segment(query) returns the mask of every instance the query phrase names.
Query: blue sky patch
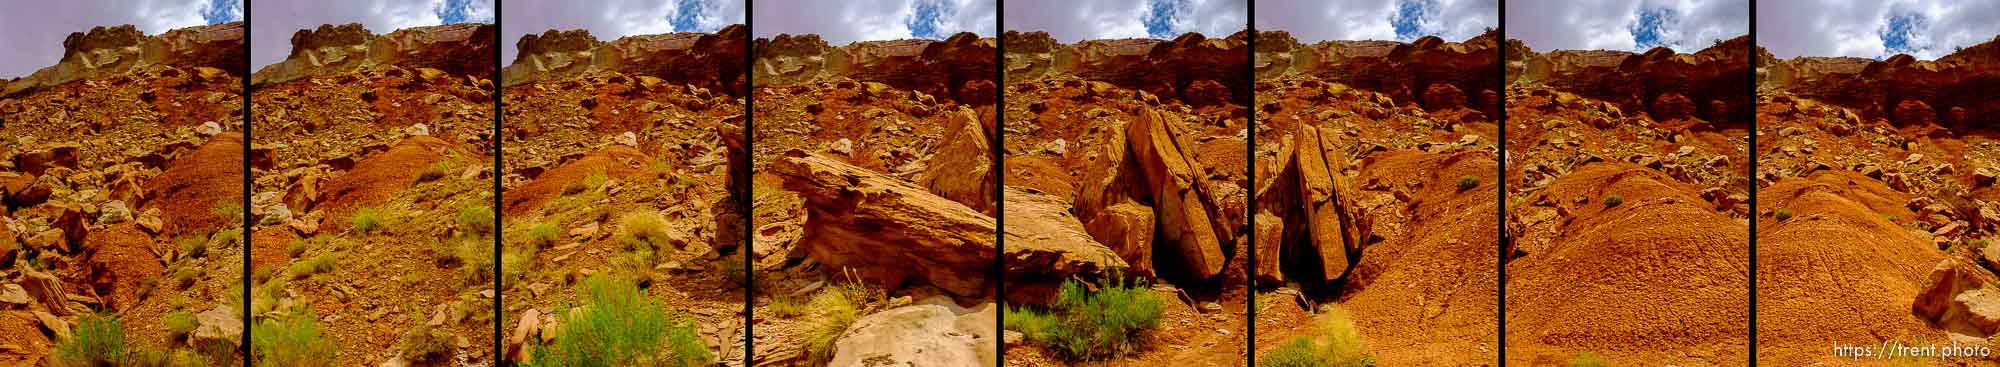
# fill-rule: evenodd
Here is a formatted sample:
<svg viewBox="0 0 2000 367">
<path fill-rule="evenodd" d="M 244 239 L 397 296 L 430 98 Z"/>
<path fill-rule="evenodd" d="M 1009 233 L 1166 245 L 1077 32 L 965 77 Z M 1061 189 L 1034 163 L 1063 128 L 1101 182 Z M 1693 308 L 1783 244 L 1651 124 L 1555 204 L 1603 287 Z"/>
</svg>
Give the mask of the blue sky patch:
<svg viewBox="0 0 2000 367">
<path fill-rule="evenodd" d="M 467 22 L 470 10 L 470 2 L 475 0 L 448 0 L 435 11 L 444 24 L 454 24 Z"/>
<path fill-rule="evenodd" d="M 1149 37 L 1160 39 L 1170 39 L 1178 36 L 1173 28 L 1178 19 L 1191 11 L 1189 3 L 1185 0 L 1155 0 L 1150 2 L 1148 12 L 1142 19 Z"/>
<path fill-rule="evenodd" d="M 1929 45 L 1923 43 L 1923 36 L 1919 33 L 1929 28 L 1929 21 L 1924 15 L 1912 12 L 1891 15 L 1887 20 L 1887 24 L 1877 32 L 1885 51 L 1883 57 L 1896 54 L 1914 54 L 1927 50 Z"/>
<path fill-rule="evenodd" d="M 702 1 L 698 0 L 676 0 L 675 5 L 678 11 L 668 20 L 674 32 L 694 32 L 705 31 L 697 29 L 699 26 L 698 21 L 700 17 L 706 9 Z"/>
<path fill-rule="evenodd" d="M 238 21 L 242 18 L 243 7 L 242 0 L 212 0 L 202 9 L 201 14 L 205 21 L 209 25 Z"/>
<path fill-rule="evenodd" d="M 1398 0 L 1396 6 L 1396 11 L 1391 17 L 1390 22 L 1394 30 L 1397 40 L 1409 41 L 1435 32 L 1424 32 L 1423 23 L 1437 12 L 1437 5 L 1435 0 Z"/>
<path fill-rule="evenodd" d="M 910 30 L 913 36 L 926 39 L 942 39 L 949 36 L 946 31 L 940 28 L 942 20 L 954 11 L 949 4 L 941 0 L 921 0 L 913 3 L 912 14 L 905 20 L 905 24 Z"/>
<path fill-rule="evenodd" d="M 1667 47 L 1671 48 L 1679 44 L 1679 40 L 1667 38 L 1669 27 L 1676 27 L 1680 23 L 1679 15 L 1674 9 L 1661 7 L 1662 8 L 1643 8 L 1638 11 L 1637 21 L 1627 26 L 1629 31 L 1633 37 L 1638 50 L 1647 50 L 1657 47 Z"/>
</svg>

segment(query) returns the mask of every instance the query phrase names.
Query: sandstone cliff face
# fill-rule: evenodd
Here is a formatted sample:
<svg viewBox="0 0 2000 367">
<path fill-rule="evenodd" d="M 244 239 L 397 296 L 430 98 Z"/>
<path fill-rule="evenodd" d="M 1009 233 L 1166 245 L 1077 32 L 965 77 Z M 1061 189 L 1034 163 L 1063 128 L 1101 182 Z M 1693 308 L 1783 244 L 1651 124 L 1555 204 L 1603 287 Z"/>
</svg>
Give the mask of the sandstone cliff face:
<svg viewBox="0 0 2000 367">
<path fill-rule="evenodd" d="M 593 70 L 612 71 L 634 76 L 649 76 L 706 89 L 722 91 L 739 96 L 744 94 L 747 81 L 744 76 L 745 46 L 749 41 L 747 27 L 739 24 L 726 27 L 715 33 L 682 33 L 628 36 L 608 42 L 601 42 L 584 30 L 559 31 L 551 30 L 539 35 L 526 35 L 516 43 L 520 53 L 503 72 L 503 84 L 508 86 L 547 80 L 561 80 Z"/>
<path fill-rule="evenodd" d="M 757 87 L 786 86 L 842 77 L 858 81 L 878 82 L 901 89 L 921 92 L 969 104 L 992 103 L 996 97 L 992 80 L 997 71 L 994 61 L 997 44 L 994 38 L 981 38 L 971 33 L 960 33 L 941 41 L 917 39 L 857 42 L 843 47 L 832 47 L 815 35 L 787 35 L 755 40 L 756 59 L 752 69 L 753 81 Z"/>
<path fill-rule="evenodd" d="M 0 96 L 14 96 L 79 80 L 107 77 L 154 65 L 162 65 L 183 68 L 205 67 L 214 68 L 239 77 L 247 70 L 247 62 L 243 22 L 221 24 L 178 29 L 156 36 L 147 36 L 131 25 L 96 27 L 86 32 L 72 32 L 64 41 L 64 56 L 58 64 L 44 68 L 28 76 L 10 81 L 0 81 Z"/>
<path fill-rule="evenodd" d="M 2000 38 L 1963 49 L 1934 61 L 1918 60 L 1908 55 L 1898 55 L 1879 61 L 1857 58 L 1800 57 L 1788 60 L 1779 60 L 1759 50 L 1759 89 L 1790 92 L 1798 96 L 1857 110 L 1866 119 L 1887 118 L 1897 125 L 1921 126 L 1932 122 L 1961 131 L 1982 129 L 2000 122 L 2000 98 L 1993 98 L 2000 89 Z"/>
<path fill-rule="evenodd" d="M 272 85 L 308 77 L 337 74 L 374 65 L 393 65 L 409 68 L 425 68 L 436 69 L 454 75 L 464 75 L 488 80 L 497 68 L 490 60 L 497 37 L 498 27 L 491 24 L 456 24 L 402 29 L 383 35 L 374 35 L 358 24 L 324 25 L 312 30 L 298 30 L 291 38 L 292 49 L 286 60 L 262 68 L 252 75 L 253 86 Z"/>
<path fill-rule="evenodd" d="M 1265 80 L 1291 75 L 1304 75 L 1357 88 L 1380 91 L 1397 100 L 1421 100 L 1426 108 L 1446 108 L 1460 105 L 1474 108 L 1490 116 L 1497 116 L 1499 82 L 1493 78 L 1498 59 L 1498 33 L 1491 32 L 1460 42 L 1447 42 L 1435 36 L 1421 38 L 1411 43 L 1388 41 L 1325 41 L 1310 45 L 1301 44 L 1283 30 L 1259 33 L 1256 67 L 1256 77 Z"/>
<path fill-rule="evenodd" d="M 1624 111 L 1647 111 L 1656 119 L 1663 120 L 1676 117 L 1695 117 L 1721 125 L 1747 126 L 1753 114 L 1749 87 L 1750 69 L 1749 38 L 1744 36 L 1722 42 L 1692 54 L 1679 54 L 1667 48 L 1656 48 L 1643 54 L 1601 50 L 1579 51 L 1562 50 L 1538 54 L 1515 39 L 1506 43 L 1507 81 L 1509 85 L 1543 86 L 1613 103 Z"/>
<path fill-rule="evenodd" d="M 1148 92 L 1163 98 L 1172 98 L 1200 106 L 1232 102 L 1240 105 L 1249 104 L 1251 81 L 1244 73 L 1251 56 L 1243 50 L 1248 46 L 1248 33 L 1241 33 L 1225 38 L 1212 39 L 1197 33 L 1185 34 L 1171 41 L 1148 39 L 1087 40 L 1071 45 L 1060 44 L 1045 32 L 1024 32 L 1009 31 L 1002 36 L 1006 46 L 1007 81 L 1011 83 L 1061 75 L 1072 75 L 1083 79 L 1109 82 L 1120 87 Z"/>
</svg>

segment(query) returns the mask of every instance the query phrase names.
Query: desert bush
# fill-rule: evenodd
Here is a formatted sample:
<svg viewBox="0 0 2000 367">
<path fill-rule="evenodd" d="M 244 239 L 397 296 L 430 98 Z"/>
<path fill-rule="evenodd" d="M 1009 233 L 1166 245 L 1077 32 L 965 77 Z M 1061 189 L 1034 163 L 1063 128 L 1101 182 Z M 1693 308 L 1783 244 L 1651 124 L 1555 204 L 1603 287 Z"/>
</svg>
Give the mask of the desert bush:
<svg viewBox="0 0 2000 367">
<path fill-rule="evenodd" d="M 1790 209 L 1786 208 L 1780 208 L 1775 212 L 1774 217 L 1779 221 L 1785 221 L 1791 218 L 1793 214 Z"/>
<path fill-rule="evenodd" d="M 120 320 L 114 315 L 87 314 L 80 318 L 70 337 L 61 341 L 56 348 L 52 361 L 55 366 L 111 366 L 120 365 L 126 362 L 127 348 Z"/>
<path fill-rule="evenodd" d="M 655 211 L 649 210 L 643 210 L 623 215 L 620 220 L 621 238 L 626 240 L 628 246 L 638 246 L 643 245 L 655 250 L 659 249 L 661 244 L 666 240 L 666 233 L 668 224 L 664 216 Z M 632 243 L 635 239 L 638 243 Z"/>
<path fill-rule="evenodd" d="M 451 171 L 455 169 L 454 165 L 448 160 L 441 160 L 425 167 L 419 174 L 417 181 L 418 183 L 433 181 L 446 177 Z"/>
<path fill-rule="evenodd" d="M 207 239 L 203 237 L 190 237 L 180 240 L 180 247 L 184 258 L 198 258 L 205 257 L 207 253 Z"/>
<path fill-rule="evenodd" d="M 364 208 L 356 211 L 352 216 L 350 220 L 351 227 L 356 231 L 365 234 L 370 234 L 382 229 L 385 225 L 383 215 L 380 210 L 373 208 Z"/>
<path fill-rule="evenodd" d="M 468 233 L 480 235 L 489 235 L 494 232 L 496 224 L 493 210 L 482 202 L 460 208 L 456 221 L 460 229 L 464 230 Z"/>
<path fill-rule="evenodd" d="M 561 229 L 552 223 L 540 223 L 530 227 L 527 231 L 526 240 L 529 243 L 537 247 L 547 247 L 552 246 L 557 238 L 561 235 Z"/>
<path fill-rule="evenodd" d="M 177 289 L 186 289 L 194 285 L 200 278 L 203 274 L 201 269 L 195 266 L 183 266 L 174 272 L 173 277 L 174 283 Z"/>
<path fill-rule="evenodd" d="M 215 203 L 215 206 L 211 208 L 211 213 L 219 218 L 226 226 L 235 224 L 242 220 L 245 214 L 242 208 L 241 203 L 235 200 L 223 200 Z"/>
<path fill-rule="evenodd" d="M 1136 350 L 1136 336 L 1141 330 L 1158 328 L 1167 300 L 1142 285 L 1116 281 L 1093 293 L 1086 290 L 1081 282 L 1070 280 L 1062 286 L 1047 316 L 1034 316 L 1042 312 L 1031 310 L 1009 310 L 1008 318 L 1024 317 L 1022 323 L 1010 323 L 1030 330 L 1019 330 L 1032 342 L 1046 345 L 1063 357 L 1073 360 L 1094 360 L 1118 356 Z M 1053 321 L 1035 320 L 1039 317 L 1051 317 Z"/>
<path fill-rule="evenodd" d="M 325 334 L 325 330 L 309 312 L 305 314 L 265 319 L 255 329 L 255 338 L 251 339 L 255 361 L 259 365 L 294 366 L 333 366 L 338 349 L 334 341 Z"/>
<path fill-rule="evenodd" d="M 324 274 L 332 272 L 337 265 L 338 259 L 338 255 L 331 253 L 325 253 L 308 260 L 296 262 L 292 264 L 289 271 L 292 275 L 293 279 L 301 279 L 320 274 Z"/>
<path fill-rule="evenodd" d="M 169 339 L 181 339 L 196 329 L 199 325 L 198 321 L 193 313 L 183 310 L 177 310 L 162 316 L 161 322 L 169 334 Z"/>
<path fill-rule="evenodd" d="M 773 299 L 771 303 L 767 306 L 772 314 L 780 318 L 791 318 L 804 315 L 808 312 L 806 305 L 801 303 L 789 296 L 778 296 Z"/>
<path fill-rule="evenodd" d="M 1619 195 L 1614 194 L 1608 196 L 1603 199 L 1603 202 L 1606 207 L 1617 207 L 1623 203 L 1623 198 Z"/>
<path fill-rule="evenodd" d="M 881 293 L 859 282 L 850 282 L 843 285 L 831 286 L 823 289 L 810 300 L 806 307 L 819 312 L 817 320 L 807 331 L 806 342 L 807 355 L 816 364 L 823 364 L 831 360 L 835 343 L 844 331 L 856 321 L 871 300 L 879 298 Z"/>
<path fill-rule="evenodd" d="M 1260 365 L 1265 367 L 1286 366 L 1367 367 L 1376 364 L 1353 321 L 1351 314 L 1344 308 L 1334 304 L 1331 309 L 1315 318 L 1318 336 L 1312 337 L 1296 337 L 1271 352 L 1267 357 L 1260 360 Z"/>
<path fill-rule="evenodd" d="M 409 361 L 420 362 L 428 362 L 441 360 L 451 354 L 453 336 L 448 330 L 436 329 L 420 322 L 417 326 L 407 331 L 398 342 L 396 347 L 401 356 Z"/>
<path fill-rule="evenodd" d="M 533 366 L 593 366 L 638 365 L 693 366 L 710 363 L 713 357 L 698 336 L 692 321 L 670 315 L 659 300 L 646 297 L 629 280 L 600 274 L 585 280 L 579 290 L 579 296 L 588 302 L 581 311 L 563 315 L 553 344 L 539 346 L 534 354 Z"/>
<path fill-rule="evenodd" d="M 1582 352 L 1572 357 L 1568 362 L 1568 366 L 1573 367 L 1603 367 L 1611 365 L 1601 357 L 1594 353 L 1590 352 Z"/>
<path fill-rule="evenodd" d="M 1461 176 L 1457 181 L 1457 186 L 1459 191 L 1469 190 L 1477 187 L 1481 183 L 1478 177 L 1470 175 Z"/>
</svg>

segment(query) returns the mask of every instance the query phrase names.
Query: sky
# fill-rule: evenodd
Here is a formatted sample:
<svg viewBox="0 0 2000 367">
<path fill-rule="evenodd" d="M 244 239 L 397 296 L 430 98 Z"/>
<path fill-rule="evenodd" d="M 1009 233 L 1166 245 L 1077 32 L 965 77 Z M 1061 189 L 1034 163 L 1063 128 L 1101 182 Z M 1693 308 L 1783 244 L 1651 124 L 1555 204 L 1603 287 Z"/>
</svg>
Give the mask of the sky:
<svg viewBox="0 0 2000 367">
<path fill-rule="evenodd" d="M 1927 60 L 1932 60 L 1949 54 L 1959 47 L 1966 47 L 1993 39 L 2000 31 L 2000 1 L 1979 0 L 1959 1 L 1800 0 L 1796 1 L 1765 1 L 1758 4 L 1758 42 L 1775 56 L 1782 58 L 1805 56 L 1846 56 L 1881 59 L 1901 53 Z"/>
<path fill-rule="evenodd" d="M 41 68 L 53 65 L 61 60 L 63 49 L 62 42 L 69 33 L 88 31 L 92 26 L 130 24 L 149 35 L 157 35 L 173 29 L 242 20 L 242 0 L 74 0 L 56 1 L 34 0 L 0 0 L 0 24 L 4 24 L 5 32 L 0 32 L 0 47 L 5 53 L 0 59 L 0 79 L 25 76 Z"/>
<path fill-rule="evenodd" d="M 462 23 L 492 23 L 494 16 L 493 0 L 252 0 L 251 15 L 251 63 L 256 70 L 281 61 L 290 53 L 290 38 L 297 30 L 312 29 L 324 24 L 360 23 L 372 33 L 385 34 L 403 28 Z"/>
<path fill-rule="evenodd" d="M 839 46 L 854 42 L 916 38 L 943 39 L 960 32 L 970 32 L 986 37 L 994 36 L 997 25 L 995 0 L 853 0 L 837 1 L 815 0 L 759 0 L 751 5 L 753 37 L 766 38 L 782 34 L 817 34 L 831 45 Z"/>
<path fill-rule="evenodd" d="M 1408 42 L 1426 36 L 1438 36 L 1448 41 L 1463 41 L 1483 33 L 1488 27 L 1497 27 L 1499 6 L 1497 0 L 1350 0 L 1344 1 L 1266 0 L 1257 2 L 1257 26 L 1260 31 L 1286 31 L 1299 41 L 1307 44 L 1329 40 L 1391 40 Z"/>
<path fill-rule="evenodd" d="M 1248 4 L 1246 0 L 1013 0 L 1005 10 L 1005 26 L 1010 30 L 1029 32 L 1044 31 L 1061 43 L 1074 43 L 1082 40 L 1136 38 L 1172 39 L 1186 32 L 1198 32 L 1210 37 L 1225 37 L 1245 29 L 1248 23 Z M 1298 0 L 1302 3 L 1319 1 Z"/>
<path fill-rule="evenodd" d="M 1532 0 L 1508 0 L 1505 4 L 1509 20 L 1505 31 L 1508 38 L 1518 39 L 1539 53 L 1554 50 L 1612 50 L 1644 52 L 1655 47 L 1666 47 L 1681 53 L 1695 52 L 1712 45 L 1715 41 L 1730 39 L 1748 34 L 1750 10 L 1748 0 L 1616 0 L 1594 1 Z"/>
<path fill-rule="evenodd" d="M 511 63 L 517 53 L 516 42 L 524 35 L 541 33 L 547 30 L 585 29 L 601 41 L 610 41 L 623 36 L 685 32 L 714 32 L 732 24 L 743 24 L 745 15 L 744 0 L 508 0 L 502 2 L 502 12 L 507 18 L 502 25 L 503 62 Z"/>
</svg>

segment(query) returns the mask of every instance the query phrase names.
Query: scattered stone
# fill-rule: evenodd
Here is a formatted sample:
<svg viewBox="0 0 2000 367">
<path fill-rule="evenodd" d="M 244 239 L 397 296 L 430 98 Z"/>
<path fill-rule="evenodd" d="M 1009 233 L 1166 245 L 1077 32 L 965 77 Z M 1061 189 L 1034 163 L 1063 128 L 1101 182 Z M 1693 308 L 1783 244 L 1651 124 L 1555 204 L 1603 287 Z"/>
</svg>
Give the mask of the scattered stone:
<svg viewBox="0 0 2000 367">
<path fill-rule="evenodd" d="M 899 307 L 863 317 L 852 324 L 835 343 L 835 354 L 828 365 L 845 367 L 911 365 L 960 366 L 989 366 L 998 364 L 995 323 L 998 307 L 989 302 L 977 310 L 958 308 L 949 301 L 928 300 L 923 304 Z"/>
<path fill-rule="evenodd" d="M 430 136 L 430 130 L 426 124 L 422 123 L 417 123 L 406 128 L 405 131 L 406 135 L 413 137 Z"/>
<path fill-rule="evenodd" d="M 638 136 L 634 132 L 628 131 L 619 135 L 616 139 L 617 144 L 633 147 L 639 147 Z"/>
<path fill-rule="evenodd" d="M 844 155 L 852 156 L 853 142 L 845 137 L 833 143 L 830 151 Z"/>
</svg>

